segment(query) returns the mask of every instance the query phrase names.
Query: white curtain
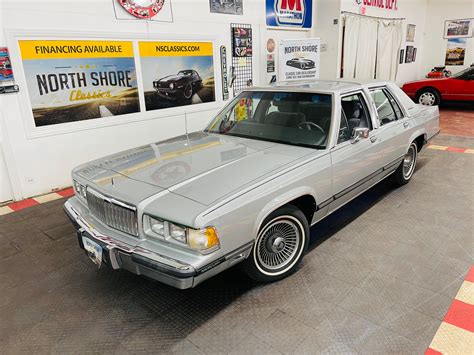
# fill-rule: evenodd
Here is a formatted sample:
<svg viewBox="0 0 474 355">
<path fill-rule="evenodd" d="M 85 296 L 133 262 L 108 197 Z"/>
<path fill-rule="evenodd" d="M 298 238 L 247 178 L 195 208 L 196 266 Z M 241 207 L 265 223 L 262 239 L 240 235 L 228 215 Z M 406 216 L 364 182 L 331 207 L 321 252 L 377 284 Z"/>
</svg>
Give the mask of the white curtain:
<svg viewBox="0 0 474 355">
<path fill-rule="evenodd" d="M 376 79 L 395 81 L 399 62 L 399 52 L 402 40 L 402 26 L 401 21 L 396 21 L 380 20 L 379 23 L 378 37 L 377 52 Z"/>
<path fill-rule="evenodd" d="M 387 20 L 362 16 L 345 14 L 345 22 L 343 64 L 343 78 L 350 79 L 376 79 L 395 80 L 398 64 L 398 53 L 401 43 L 402 35 L 401 20 Z"/>
<path fill-rule="evenodd" d="M 355 77 L 356 64 L 357 54 L 357 48 L 359 39 L 360 27 L 360 22 L 358 17 L 352 16 L 347 16 L 345 19 L 344 44 L 343 53 L 343 77 L 346 78 L 351 79 Z"/>
<path fill-rule="evenodd" d="M 358 43 L 357 52 L 356 67 L 355 78 L 364 80 L 369 79 L 374 79 L 376 66 L 377 46 L 377 41 L 378 23 L 377 19 L 367 17 L 367 18 L 360 17 L 360 35 Z"/>
</svg>

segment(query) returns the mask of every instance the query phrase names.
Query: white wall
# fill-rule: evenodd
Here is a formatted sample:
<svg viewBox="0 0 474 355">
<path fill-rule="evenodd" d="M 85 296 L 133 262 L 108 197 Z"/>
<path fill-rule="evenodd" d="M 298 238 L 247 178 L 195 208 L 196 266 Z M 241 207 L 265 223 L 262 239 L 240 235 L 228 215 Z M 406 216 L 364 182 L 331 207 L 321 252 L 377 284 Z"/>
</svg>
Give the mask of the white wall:
<svg viewBox="0 0 474 355">
<path fill-rule="evenodd" d="M 266 57 L 265 43 L 268 36 L 275 39 L 308 37 L 311 32 L 274 30 L 267 30 L 265 24 L 265 0 L 244 0 L 244 16 L 213 14 L 209 13 L 209 0 L 172 0 L 173 23 L 150 22 L 133 20 L 127 21 L 117 21 L 113 11 L 113 0 L 29 0 L 1 0 L 0 11 L 2 15 L 0 28 L 5 34 L 4 42 L 10 49 L 16 82 L 20 87 L 20 94 L 5 95 L 2 99 L 3 129 L 0 135 L 15 199 L 26 198 L 70 185 L 70 171 L 74 166 L 98 157 L 132 147 L 157 141 L 185 133 L 185 126 L 190 131 L 201 129 L 223 105 L 221 89 L 219 50 L 220 45 L 226 45 L 229 65 L 231 53 L 230 23 L 241 23 L 252 24 L 254 43 L 254 85 L 265 84 L 267 79 L 263 74 Z M 124 115 L 108 120 L 91 120 L 47 127 L 39 130 L 34 128 L 25 79 L 17 42 L 19 37 L 94 37 L 132 39 L 160 39 L 175 38 L 180 40 L 209 39 L 214 40 L 214 50 L 216 102 L 170 109 Z M 6 169 L 0 165 L 3 174 Z"/>
<path fill-rule="evenodd" d="M 340 21 L 341 4 L 339 1 L 329 0 L 317 0 L 314 5 L 315 7 L 315 25 L 313 28 L 313 37 L 320 37 L 322 46 L 325 45 L 326 49 L 320 53 L 321 66 L 320 73 L 320 78 L 324 80 L 338 78 L 339 76 L 339 67 L 338 62 L 340 58 L 339 50 L 341 37 L 340 36 Z M 337 24 L 334 24 L 334 20 L 337 20 Z"/>
<path fill-rule="evenodd" d="M 423 78 L 435 65 L 444 65 L 445 61 L 445 56 L 447 45 L 447 39 L 443 38 L 445 20 L 469 18 L 474 18 L 474 0 L 450 0 L 449 2 L 442 0 L 428 0 L 427 17 L 427 21 L 424 34 L 424 51 L 419 73 L 419 78 Z M 455 73 L 465 68 L 474 63 L 474 38 L 468 38 L 466 46 L 465 66 L 448 66 L 448 69 Z"/>
</svg>

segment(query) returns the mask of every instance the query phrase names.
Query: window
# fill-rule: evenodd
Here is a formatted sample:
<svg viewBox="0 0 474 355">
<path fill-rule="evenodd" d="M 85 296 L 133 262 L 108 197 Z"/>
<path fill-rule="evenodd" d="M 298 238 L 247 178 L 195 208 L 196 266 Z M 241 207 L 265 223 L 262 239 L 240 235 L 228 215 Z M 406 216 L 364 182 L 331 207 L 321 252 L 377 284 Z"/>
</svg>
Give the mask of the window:
<svg viewBox="0 0 474 355">
<path fill-rule="evenodd" d="M 350 132 L 346 116 L 345 115 L 344 110 L 341 109 L 341 116 L 339 132 L 338 137 L 338 144 L 346 141 L 350 139 L 351 137 L 351 132 Z"/>
<path fill-rule="evenodd" d="M 358 93 L 352 95 L 343 97 L 341 100 L 341 104 L 344 116 L 347 120 L 347 124 L 349 137 L 352 135 L 354 128 L 367 128 L 372 129 L 372 125 L 365 101 L 362 94 Z"/>
<path fill-rule="evenodd" d="M 260 91 L 250 91 L 242 93 L 232 101 L 212 123 L 207 129 L 209 132 L 254 139 L 321 149 L 325 148 L 331 123 L 332 111 L 332 95 L 311 93 Z"/>
<path fill-rule="evenodd" d="M 392 93 L 385 89 L 384 91 L 387 95 L 394 110 L 397 117 L 397 119 L 402 119 L 404 116 L 399 105 L 392 95 Z"/>
<path fill-rule="evenodd" d="M 403 118 L 403 115 L 400 108 L 392 96 L 388 93 L 386 89 L 377 89 L 370 91 L 375 104 L 378 115 L 378 118 L 381 126 L 386 124 L 397 120 Z"/>
</svg>

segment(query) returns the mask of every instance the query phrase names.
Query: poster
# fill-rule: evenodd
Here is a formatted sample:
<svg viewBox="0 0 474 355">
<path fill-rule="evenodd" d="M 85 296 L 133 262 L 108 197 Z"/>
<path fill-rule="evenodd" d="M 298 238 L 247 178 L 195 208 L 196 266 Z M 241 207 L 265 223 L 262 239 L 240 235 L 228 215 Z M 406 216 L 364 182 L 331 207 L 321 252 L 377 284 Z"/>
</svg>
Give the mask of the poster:
<svg viewBox="0 0 474 355">
<path fill-rule="evenodd" d="M 407 46 L 406 48 L 406 52 L 405 63 L 411 63 L 413 60 L 413 55 L 414 47 L 412 46 Z"/>
<path fill-rule="evenodd" d="M 312 26 L 312 0 L 266 0 L 266 22 L 267 26 L 278 27 L 285 27 L 309 30 Z"/>
<path fill-rule="evenodd" d="M 243 13 L 243 0 L 209 0 L 210 7 L 210 11 L 213 13 L 217 13 L 237 15 L 242 15 Z"/>
<path fill-rule="evenodd" d="M 267 73 L 274 73 L 275 71 L 275 55 L 273 54 L 267 54 Z"/>
<path fill-rule="evenodd" d="M 466 48 L 466 38 L 452 38 L 448 40 L 445 61 L 445 65 L 464 65 L 465 54 Z"/>
<path fill-rule="evenodd" d="M 460 19 L 458 20 L 451 20 L 445 21 L 444 38 L 462 38 L 473 37 L 474 19 Z"/>
<path fill-rule="evenodd" d="M 0 82 L 5 81 L 9 81 L 13 80 L 13 73 L 10 60 L 8 49 L 5 47 L 0 47 Z"/>
<path fill-rule="evenodd" d="M 213 42 L 139 42 L 139 45 L 146 111 L 215 101 L 215 88 L 213 54 Z"/>
<path fill-rule="evenodd" d="M 415 38 L 416 25 L 412 24 L 408 24 L 407 26 L 406 41 L 407 42 L 414 42 Z"/>
<path fill-rule="evenodd" d="M 307 38 L 309 39 L 282 40 L 279 47 L 279 80 L 284 81 L 305 80 L 318 79 L 319 77 L 320 59 L 320 38 Z"/>
<path fill-rule="evenodd" d="M 252 29 L 249 27 L 241 27 L 237 26 L 232 28 L 233 53 L 233 57 L 252 57 Z"/>
<path fill-rule="evenodd" d="M 19 44 L 35 123 L 36 126 L 44 126 L 125 114 L 139 112 L 139 102 L 132 42 L 120 41 L 65 40 L 20 40 Z"/>
</svg>

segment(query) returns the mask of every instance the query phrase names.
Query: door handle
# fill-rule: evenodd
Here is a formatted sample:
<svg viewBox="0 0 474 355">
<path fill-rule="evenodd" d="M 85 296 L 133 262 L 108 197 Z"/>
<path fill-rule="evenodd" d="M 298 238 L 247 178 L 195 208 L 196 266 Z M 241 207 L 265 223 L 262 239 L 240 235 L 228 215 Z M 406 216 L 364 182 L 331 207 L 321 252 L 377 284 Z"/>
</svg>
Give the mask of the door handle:
<svg viewBox="0 0 474 355">
<path fill-rule="evenodd" d="M 404 122 L 403 124 L 404 128 L 408 128 L 409 126 L 409 122 Z"/>
<path fill-rule="evenodd" d="M 370 140 L 373 144 L 374 143 L 377 141 L 377 137 L 376 136 L 372 136 L 371 138 L 370 136 Z"/>
</svg>

